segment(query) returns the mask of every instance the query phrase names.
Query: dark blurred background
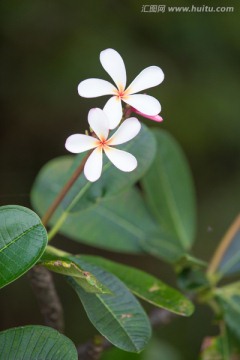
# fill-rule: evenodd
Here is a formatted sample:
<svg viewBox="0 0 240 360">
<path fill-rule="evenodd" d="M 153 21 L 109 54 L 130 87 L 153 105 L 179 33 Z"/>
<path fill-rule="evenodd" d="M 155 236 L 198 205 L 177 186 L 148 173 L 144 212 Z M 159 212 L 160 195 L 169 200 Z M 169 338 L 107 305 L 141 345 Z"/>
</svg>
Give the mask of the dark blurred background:
<svg viewBox="0 0 240 360">
<path fill-rule="evenodd" d="M 99 51 L 109 47 L 116 49 L 123 57 L 126 65 L 129 82 L 144 68 L 151 65 L 159 65 L 165 73 L 164 84 L 148 92 L 160 100 L 164 122 L 159 126 L 170 131 L 182 146 L 189 161 L 195 182 L 198 207 L 198 233 L 194 250 L 196 255 L 208 260 L 222 236 L 239 210 L 240 181 L 239 161 L 240 157 L 239 122 L 240 106 L 240 1 L 209 1 L 205 4 L 201 2 L 165 0 L 164 4 L 171 6 L 234 6 L 234 13 L 141 13 L 142 4 L 163 4 L 150 1 L 110 0 L 95 1 L 59 0 L 2 0 L 0 6 L 2 21 L 1 39 L 2 51 L 0 59 L 2 108 L 0 152 L 1 156 L 0 199 L 1 205 L 10 204 L 30 205 L 29 194 L 32 182 L 43 164 L 54 157 L 66 154 L 64 146 L 65 140 L 69 135 L 87 128 L 87 112 L 92 107 L 102 107 L 107 98 L 86 99 L 80 98 L 77 93 L 77 84 L 85 78 L 98 77 L 109 80 L 99 61 Z M 161 353 L 163 360 L 196 360 L 203 336 L 216 333 L 210 312 L 200 306 L 192 319 L 178 319 L 166 328 L 162 328 L 156 333 L 157 337 L 144 359 L 155 360 L 155 355 Z M 26 277 L 19 280 L 3 289 L 0 294 L 0 329 L 14 326 L 42 322 L 37 306 Z M 77 343 L 85 340 L 95 334 L 86 317 L 76 296 L 60 278 L 55 278 L 66 309 L 66 333 Z M 171 269 L 161 262 L 139 256 L 126 257 L 74 243 L 59 236 L 54 242 L 75 252 L 96 253 L 142 267 L 175 286 L 175 278 Z M 124 352 L 114 352 L 106 355 L 105 359 L 140 359 L 139 355 L 128 357 Z M 148 125 L 156 125 L 147 120 Z"/>
</svg>

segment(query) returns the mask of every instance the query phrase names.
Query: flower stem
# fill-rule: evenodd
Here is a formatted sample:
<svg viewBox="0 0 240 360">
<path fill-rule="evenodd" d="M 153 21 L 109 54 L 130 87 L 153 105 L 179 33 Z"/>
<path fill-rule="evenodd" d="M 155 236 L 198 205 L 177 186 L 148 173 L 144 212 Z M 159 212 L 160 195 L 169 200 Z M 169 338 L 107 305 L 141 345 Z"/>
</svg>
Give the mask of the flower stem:
<svg viewBox="0 0 240 360">
<path fill-rule="evenodd" d="M 48 241 L 49 241 L 53 238 L 60 228 L 62 224 L 63 224 L 66 219 L 68 215 L 68 212 L 63 212 L 59 219 L 57 221 L 53 228 L 49 231 L 48 236 Z"/>
<path fill-rule="evenodd" d="M 84 168 L 86 162 L 93 150 L 91 150 L 84 158 L 79 166 L 75 171 L 71 177 L 61 190 L 56 198 L 50 206 L 43 217 L 42 218 L 42 222 L 44 226 L 46 226 L 54 213 L 64 198 L 75 182 L 81 174 Z"/>
</svg>

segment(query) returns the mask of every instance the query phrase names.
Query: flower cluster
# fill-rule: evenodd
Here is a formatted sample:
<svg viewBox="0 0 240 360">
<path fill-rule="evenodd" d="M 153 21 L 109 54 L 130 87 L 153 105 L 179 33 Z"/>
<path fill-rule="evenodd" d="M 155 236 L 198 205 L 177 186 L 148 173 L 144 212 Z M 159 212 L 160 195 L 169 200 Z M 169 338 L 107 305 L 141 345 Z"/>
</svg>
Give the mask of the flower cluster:
<svg viewBox="0 0 240 360">
<path fill-rule="evenodd" d="M 118 149 L 113 146 L 122 144 L 134 138 L 139 132 L 141 128 L 140 122 L 136 118 L 132 117 L 127 119 L 119 126 L 123 115 L 122 102 L 126 103 L 128 107 L 125 115 L 134 112 L 155 121 L 163 121 L 159 114 L 161 110 L 160 103 L 154 97 L 144 94 L 137 94 L 141 91 L 158 85 L 164 80 L 164 75 L 161 69 L 156 66 L 151 66 L 143 70 L 132 82 L 127 88 L 126 83 L 127 79 L 125 66 L 122 58 L 118 52 L 112 49 L 106 49 L 100 53 L 100 61 L 103 67 L 113 80 L 115 85 L 105 80 L 93 78 L 82 81 L 78 87 L 78 92 L 81 97 L 91 98 L 106 95 L 111 95 L 111 97 L 104 106 L 103 110 L 97 108 L 89 110 L 88 121 L 92 132 L 91 136 L 80 134 L 71 135 L 66 142 L 66 149 L 73 153 L 80 153 L 88 150 L 92 151 L 86 162 L 84 169 L 84 174 L 88 180 L 94 182 L 100 178 L 102 170 L 102 153 L 104 152 L 110 161 L 119 169 L 128 173 L 137 167 L 137 160 L 132 154 Z M 109 131 L 117 127 L 119 127 L 114 134 L 109 137 Z"/>
</svg>

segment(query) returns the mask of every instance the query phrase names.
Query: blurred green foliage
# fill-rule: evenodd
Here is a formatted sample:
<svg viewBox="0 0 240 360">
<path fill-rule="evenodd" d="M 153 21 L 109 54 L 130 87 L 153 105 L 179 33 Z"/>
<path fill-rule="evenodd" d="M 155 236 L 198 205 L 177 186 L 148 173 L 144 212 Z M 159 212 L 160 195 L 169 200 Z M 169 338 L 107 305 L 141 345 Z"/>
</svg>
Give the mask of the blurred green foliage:
<svg viewBox="0 0 240 360">
<path fill-rule="evenodd" d="M 0 59 L 2 80 L 1 85 L 2 110 L 0 135 L 1 173 L 0 199 L 2 205 L 13 203 L 29 206 L 29 195 L 31 184 L 42 165 L 53 157 L 65 154 L 64 143 L 68 135 L 83 130 L 87 127 L 86 119 L 89 108 L 104 105 L 105 99 L 81 99 L 77 93 L 77 85 L 83 78 L 98 77 L 108 80 L 108 76 L 101 67 L 99 60 L 99 52 L 108 47 L 116 49 L 124 58 L 130 82 L 144 67 L 155 64 L 162 67 L 166 77 L 163 84 L 148 92 L 161 100 L 164 123 L 159 126 L 170 131 L 182 145 L 192 168 L 198 197 L 198 240 L 195 247 L 196 254 L 208 261 L 220 238 L 237 214 L 240 191 L 239 183 L 240 177 L 239 167 L 240 149 L 239 141 L 240 125 L 239 119 L 240 109 L 239 95 L 240 91 L 239 70 L 240 59 L 239 24 L 240 3 L 236 0 L 222 1 L 217 5 L 234 6 L 234 13 L 141 13 L 142 4 L 153 4 L 151 0 L 141 2 L 137 0 L 92 0 L 86 1 L 40 0 L 30 1 L 2 0 L 0 6 L 2 18 L 1 25 L 2 54 Z M 210 315 L 201 310 L 190 320 L 179 320 L 167 329 L 164 336 L 181 348 L 185 360 L 196 358 Z M 8 299 L 21 287 L 21 295 L 18 303 L 38 312 L 37 306 L 24 300 L 29 290 L 27 284 L 22 280 L 3 290 L 1 301 L 4 307 L 11 307 L 12 318 L 1 315 L 0 323 L 3 328 L 25 322 L 40 322 L 38 316 L 31 313 L 19 316 L 16 305 Z M 65 304 L 71 303 L 67 313 L 70 319 L 75 320 L 74 310 L 79 307 L 76 299 L 65 295 L 67 287 L 60 288 Z M 144 266 L 163 277 L 169 278 L 168 269 L 156 262 L 146 260 Z M 192 6 L 192 0 L 166 0 L 165 4 L 172 6 Z M 68 328 L 77 342 L 79 336 L 68 319 Z M 192 328 L 194 321 L 198 321 L 198 334 L 193 335 Z M 143 261 L 130 257 L 128 262 L 134 261 L 143 267 Z M 187 340 L 190 335 L 192 340 L 191 349 L 186 349 Z M 74 250 L 87 252 L 88 248 L 79 247 Z M 86 337 L 95 331 L 90 329 L 85 331 Z M 216 6 L 216 2 L 208 1 L 209 5 Z M 87 320 L 82 313 L 81 322 Z M 152 125 L 150 121 L 144 120 L 148 125 Z M 177 335 L 180 327 L 181 335 Z"/>
</svg>

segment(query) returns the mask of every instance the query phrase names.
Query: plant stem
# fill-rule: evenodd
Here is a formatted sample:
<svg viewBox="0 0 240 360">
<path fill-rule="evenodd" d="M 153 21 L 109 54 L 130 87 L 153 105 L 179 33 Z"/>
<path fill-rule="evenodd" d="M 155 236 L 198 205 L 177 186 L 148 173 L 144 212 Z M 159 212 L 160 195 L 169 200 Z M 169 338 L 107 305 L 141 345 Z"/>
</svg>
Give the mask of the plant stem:
<svg viewBox="0 0 240 360">
<path fill-rule="evenodd" d="M 68 253 L 58 248 L 48 245 L 45 250 L 45 254 L 48 255 L 61 257 L 72 256 L 72 254 L 70 253 Z"/>
<path fill-rule="evenodd" d="M 68 215 L 68 212 L 63 212 L 59 219 L 57 221 L 53 228 L 49 231 L 48 236 L 48 241 L 49 241 L 53 238 L 60 228 L 62 224 L 63 224 L 66 219 Z"/>
<path fill-rule="evenodd" d="M 84 158 L 79 166 L 75 171 L 71 177 L 62 189 L 56 198 L 50 206 L 43 217 L 42 218 L 42 222 L 44 226 L 46 226 L 54 213 L 64 198 L 75 182 L 81 174 L 84 168 L 86 162 L 93 150 L 91 150 Z"/>
<path fill-rule="evenodd" d="M 240 215 L 238 215 L 238 216 L 232 224 L 223 238 L 214 254 L 209 266 L 207 272 L 210 275 L 216 272 L 217 269 L 223 257 L 230 245 L 240 227 Z"/>
<path fill-rule="evenodd" d="M 64 330 L 64 323 L 63 310 L 61 302 L 58 295 L 54 284 L 52 275 L 45 267 L 39 266 L 35 266 L 28 272 L 28 276 L 31 283 L 32 288 L 38 301 L 41 312 L 44 318 L 45 324 L 61 332 L 65 331 Z"/>
</svg>

